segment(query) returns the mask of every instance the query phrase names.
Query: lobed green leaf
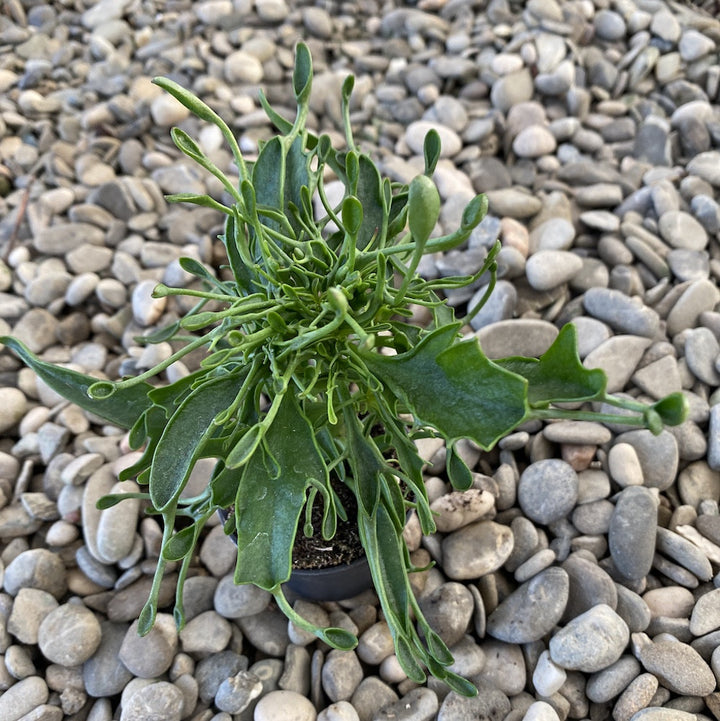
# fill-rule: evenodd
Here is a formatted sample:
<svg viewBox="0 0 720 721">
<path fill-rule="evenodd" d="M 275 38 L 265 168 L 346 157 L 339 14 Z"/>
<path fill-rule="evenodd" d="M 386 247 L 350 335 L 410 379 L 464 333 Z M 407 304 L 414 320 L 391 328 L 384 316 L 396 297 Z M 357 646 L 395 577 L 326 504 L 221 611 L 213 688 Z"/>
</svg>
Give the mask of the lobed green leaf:
<svg viewBox="0 0 720 721">
<path fill-rule="evenodd" d="M 418 421 L 437 430 L 450 442 L 462 438 L 472 439 L 482 448 L 488 450 L 502 437 L 523 421 L 530 410 L 527 403 L 527 380 L 489 360 L 482 351 L 476 339 L 455 342 L 460 323 L 456 323 L 435 330 L 423 339 L 416 347 L 405 353 L 389 357 L 369 352 L 362 354 L 366 364 L 382 383 L 388 385 L 398 397 L 403 400 Z"/>
<path fill-rule="evenodd" d="M 151 404 L 147 394 L 153 388 L 147 383 L 141 382 L 121 387 L 107 398 L 91 398 L 88 393 L 91 386 L 98 384 L 98 379 L 73 370 L 45 362 L 32 353 L 22 342 L 12 336 L 0 336 L 0 342 L 15 352 L 26 365 L 30 367 L 45 384 L 71 402 L 92 413 L 120 427 L 127 429 L 131 428 L 142 414 Z"/>
<path fill-rule="evenodd" d="M 204 443 L 215 430 L 213 419 L 233 401 L 244 380 L 244 372 L 209 380 L 192 391 L 179 406 L 168 422 L 161 436 L 153 457 L 149 483 L 151 499 L 155 508 L 160 511 L 167 509 L 179 496 L 189 476 L 195 461 L 198 457 Z"/>
</svg>

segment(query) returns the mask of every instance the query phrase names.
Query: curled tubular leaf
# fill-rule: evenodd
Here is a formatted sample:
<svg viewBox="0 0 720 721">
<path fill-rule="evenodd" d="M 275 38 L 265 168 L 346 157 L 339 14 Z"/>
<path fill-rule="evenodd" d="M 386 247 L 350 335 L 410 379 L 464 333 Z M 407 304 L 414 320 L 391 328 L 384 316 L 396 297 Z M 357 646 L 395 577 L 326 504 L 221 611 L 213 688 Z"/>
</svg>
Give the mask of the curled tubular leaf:
<svg viewBox="0 0 720 721">
<path fill-rule="evenodd" d="M 408 222 L 411 234 L 416 243 L 423 246 L 436 226 L 440 211 L 440 196 L 434 182 L 426 175 L 418 175 L 411 181 L 408 193 Z"/>
<path fill-rule="evenodd" d="M 430 177 L 434 172 L 441 153 L 441 140 L 439 134 L 436 129 L 431 129 L 426 135 L 424 141 L 424 155 L 425 167 L 424 174 Z"/>
</svg>

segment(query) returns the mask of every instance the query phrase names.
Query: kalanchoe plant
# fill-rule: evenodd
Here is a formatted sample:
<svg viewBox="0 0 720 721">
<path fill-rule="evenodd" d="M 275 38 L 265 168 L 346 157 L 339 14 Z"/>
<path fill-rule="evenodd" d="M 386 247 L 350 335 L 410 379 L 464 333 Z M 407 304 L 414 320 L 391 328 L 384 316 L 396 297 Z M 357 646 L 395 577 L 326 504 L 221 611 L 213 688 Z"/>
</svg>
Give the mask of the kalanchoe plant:
<svg viewBox="0 0 720 721">
<path fill-rule="evenodd" d="M 236 584 L 252 583 L 271 592 L 287 617 L 336 648 L 352 649 L 357 639 L 340 628 L 315 628 L 293 610 L 281 588 L 292 572 L 291 557 L 296 534 L 310 531 L 302 508 L 319 494 L 324 501 L 322 537 L 330 539 L 345 511 L 330 480 L 346 484 L 356 498 L 359 532 L 400 663 L 410 679 L 421 683 L 428 671 L 462 694 L 475 693 L 472 684 L 448 670 L 453 656 L 423 617 L 408 580 L 412 568 L 402 534 L 408 508 L 416 509 L 424 535 L 435 530 L 414 440 L 434 435 L 445 439 L 447 476 L 455 488 L 468 489 L 473 476 L 455 448 L 458 440 L 469 439 L 485 450 L 528 419 L 589 418 L 648 427 L 655 432 L 685 419 L 685 399 L 676 393 L 652 405 L 607 395 L 605 373 L 584 368 L 578 359 L 574 327 L 568 324 L 540 359 L 517 357 L 489 361 L 475 337 L 463 340 L 460 331 L 473 313 L 457 320 L 438 292 L 471 284 L 484 275 L 494 284 L 496 245 L 473 276 L 425 280 L 416 273 L 422 255 L 451 249 L 464 243 L 487 212 L 486 198 L 480 194 L 467 205 L 457 231 L 433 238 L 441 202 L 431 177 L 441 152 L 438 135 L 430 131 L 425 140 L 425 170 L 406 187 L 382 177 L 372 159 L 356 147 L 350 128 L 349 99 L 354 82 L 350 76 L 341 87 L 347 149 L 334 150 L 327 135 L 312 135 L 306 128 L 312 73 L 309 48 L 298 44 L 292 83 L 298 111 L 293 123 L 279 115 L 261 94 L 262 105 L 280 133 L 263 144 L 255 161 L 247 161 L 227 124 L 200 99 L 167 78 L 154 81 L 200 118 L 218 126 L 233 152 L 240 183 L 230 180 L 182 129 L 171 130 L 176 146 L 220 181 L 232 200 L 227 206 L 206 195 L 178 194 L 168 199 L 215 208 L 226 216 L 224 243 L 232 279 L 220 280 L 197 260 L 182 258 L 181 267 L 201 280 L 201 290 L 156 286 L 155 296 L 195 296 L 198 302 L 181 320 L 142 339 L 150 343 L 170 340 L 181 343 L 180 350 L 146 373 L 111 383 L 43 362 L 13 337 L 1 338 L 50 386 L 72 402 L 130 431 L 130 447 L 145 450 L 137 463 L 120 474 L 122 479 L 135 478 L 148 492 L 103 498 L 103 508 L 132 495 L 147 499 L 164 524 L 162 550 L 150 597 L 140 617 L 140 633 L 147 633 L 155 620 L 161 579 L 167 562 L 181 562 L 175 610 L 177 624 L 183 624 L 182 586 L 203 526 L 220 509 L 232 509 L 225 532 L 237 534 Z M 168 385 L 152 385 L 146 382 L 198 347 L 207 351 L 199 369 Z M 217 460 L 209 485 L 195 498 L 180 497 L 197 459 L 208 457 Z M 329 203 L 324 182 L 330 171 L 344 184 L 345 194 L 339 205 Z M 407 322 L 412 304 L 426 307 L 431 320 L 424 330 Z M 583 409 L 588 400 L 624 408 L 623 415 L 606 415 Z M 176 531 L 176 517 L 186 517 L 185 526 Z M 572 403 L 578 410 L 554 407 L 556 403 Z"/>
</svg>

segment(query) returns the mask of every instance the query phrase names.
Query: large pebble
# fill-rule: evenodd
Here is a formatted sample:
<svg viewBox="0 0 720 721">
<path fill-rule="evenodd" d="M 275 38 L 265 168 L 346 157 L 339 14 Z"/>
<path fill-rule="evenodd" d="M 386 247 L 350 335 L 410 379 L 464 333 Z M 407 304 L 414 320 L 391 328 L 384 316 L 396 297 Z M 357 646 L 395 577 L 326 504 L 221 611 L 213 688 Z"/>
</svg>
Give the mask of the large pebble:
<svg viewBox="0 0 720 721">
<path fill-rule="evenodd" d="M 578 475 L 568 463 L 558 459 L 547 459 L 530 464 L 521 475 L 518 486 L 518 502 L 527 517 L 540 524 L 548 524 L 567 516 L 576 503 L 578 495 Z"/>
<path fill-rule="evenodd" d="M 457 491 L 444 495 L 432 502 L 430 508 L 434 515 L 437 530 L 444 533 L 449 533 L 480 519 L 494 509 L 495 500 L 492 494 L 481 489 L 470 489 L 462 492 Z"/>
<path fill-rule="evenodd" d="M 420 607 L 427 621 L 449 648 L 463 638 L 470 622 L 474 608 L 474 601 L 471 593 L 463 584 L 449 582 L 441 585 L 428 596 L 420 600 Z"/>
<path fill-rule="evenodd" d="M 626 488 L 618 494 L 608 533 L 609 550 L 615 567 L 620 574 L 627 579 L 637 581 L 645 577 L 651 568 L 655 550 L 655 541 L 657 526 L 657 501 L 653 493 L 644 486 L 634 485 Z"/>
<path fill-rule="evenodd" d="M 442 702 L 437 717 L 437 721 L 469 721 L 473 719 L 481 719 L 489 721 L 502 721 L 511 710 L 511 704 L 508 696 L 488 682 L 475 682 L 479 693 L 474 697 L 465 697 L 451 691 Z"/>
<path fill-rule="evenodd" d="M 294 691 L 272 691 L 260 699 L 255 707 L 253 719 L 257 721 L 315 721 L 317 714 L 311 700 Z"/>
<path fill-rule="evenodd" d="M 607 323 L 618 332 L 651 338 L 655 338 L 659 328 L 659 316 L 654 310 L 635 299 L 629 297 L 620 291 L 606 288 L 591 288 L 583 295 L 583 304 L 588 313 L 597 319 Z"/>
<path fill-rule="evenodd" d="M 160 676 L 168 670 L 172 662 L 178 647 L 178 634 L 173 617 L 169 614 L 159 613 L 151 630 L 144 636 L 138 635 L 138 622 L 134 621 L 125 634 L 118 656 L 127 669 L 140 678 L 155 678 Z"/>
<path fill-rule="evenodd" d="M 582 259 L 577 255 L 571 252 L 562 250 L 539 250 L 528 258 L 526 265 L 526 274 L 528 281 L 532 288 L 538 291 L 550 290 L 572 279 L 582 269 Z"/>
<path fill-rule="evenodd" d="M 345 701 L 350 699 L 364 677 L 361 665 L 355 652 L 333 649 L 328 654 L 322 669 L 322 683 L 324 691 L 332 702 Z"/>
<path fill-rule="evenodd" d="M 69 667 L 81 665 L 94 654 L 101 642 L 101 624 L 91 610 L 78 602 L 63 604 L 49 613 L 43 620 L 38 630 L 38 645 L 45 658 L 60 665 Z"/>
<path fill-rule="evenodd" d="M 707 246 L 708 240 L 708 234 L 700 223 L 690 214 L 680 210 L 672 210 L 664 213 L 659 219 L 658 228 L 663 239 L 674 248 L 680 248 L 697 251 L 703 250 Z"/>
<path fill-rule="evenodd" d="M 46 549 L 38 548 L 24 551 L 17 555 L 5 568 L 4 580 L 3 584 L 6 591 L 12 596 L 16 596 L 22 587 L 42 590 L 47 592 L 58 600 L 63 596 L 67 588 L 67 584 L 64 565 L 59 555 Z"/>
<path fill-rule="evenodd" d="M 123 703 L 120 721 L 154 721 L 161 718 L 165 721 L 180 721 L 182 715 L 184 698 L 181 690 L 176 686 L 166 681 L 159 681 L 142 687 L 137 690 Z"/>
<path fill-rule="evenodd" d="M 520 644 L 536 641 L 544 637 L 558 623 L 564 612 L 568 600 L 569 584 L 568 574 L 562 568 L 552 567 L 540 573 L 522 585 L 500 603 L 487 619 L 487 632 L 492 636 L 505 642 Z"/>
<path fill-rule="evenodd" d="M 716 680 L 710 667 L 692 647 L 679 641 L 661 640 L 653 642 L 644 634 L 637 634 L 632 638 L 637 647 L 636 655 L 645 669 L 656 676 L 665 687 L 672 692 L 688 696 L 706 696 L 716 689 Z"/>
<path fill-rule="evenodd" d="M 95 697 L 109 697 L 120 693 L 131 679 L 132 674 L 119 659 L 119 652 L 127 630 L 127 624 L 117 624 L 104 620 L 101 624 L 102 635 L 100 643 L 94 654 L 83 664 L 82 671 L 83 683 L 88 694 Z"/>
<path fill-rule="evenodd" d="M 48 687 L 44 679 L 38 676 L 30 676 L 12 685 L 0 695 L 0 717 L 5 721 L 17 721 L 37 708 L 46 703 L 49 697 Z"/>
<path fill-rule="evenodd" d="M 571 621 L 553 636 L 549 644 L 550 656 L 554 663 L 569 670 L 577 670 L 589 673 L 595 672 L 607 667 L 619 659 L 628 643 L 630 635 L 626 624 L 608 605 L 599 604 Z"/>
<path fill-rule="evenodd" d="M 434 718 L 437 713 L 439 705 L 437 694 L 429 688 L 416 688 L 407 693 L 398 701 L 385 706 L 374 716 L 374 721 L 429 721 Z"/>
<path fill-rule="evenodd" d="M 664 430 L 657 436 L 653 434 L 647 429 L 629 431 L 622 434 L 616 438 L 616 442 L 629 444 L 634 448 L 643 471 L 643 481 L 645 486 L 663 491 L 670 487 L 675 480 L 679 461 L 679 453 L 677 441 L 669 431 Z"/>
<path fill-rule="evenodd" d="M 499 569 L 511 553 L 513 546 L 513 536 L 510 528 L 492 521 L 478 521 L 462 528 L 446 536 L 442 542 L 443 568 L 447 576 L 455 580 L 478 578 Z"/>
</svg>

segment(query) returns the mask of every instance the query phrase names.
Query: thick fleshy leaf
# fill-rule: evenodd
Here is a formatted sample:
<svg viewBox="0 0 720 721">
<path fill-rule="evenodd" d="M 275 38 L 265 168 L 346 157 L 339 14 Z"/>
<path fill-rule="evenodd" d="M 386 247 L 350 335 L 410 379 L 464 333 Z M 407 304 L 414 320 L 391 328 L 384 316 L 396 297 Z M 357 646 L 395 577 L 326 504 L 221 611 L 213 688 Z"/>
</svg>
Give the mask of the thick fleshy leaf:
<svg viewBox="0 0 720 721">
<path fill-rule="evenodd" d="M 676 392 L 666 396 L 653 404 L 652 407 L 659 416 L 664 424 L 672 426 L 680 425 L 687 419 L 689 412 L 689 404 L 685 395 L 681 392 Z"/>
<path fill-rule="evenodd" d="M 361 425 L 353 409 L 349 407 L 344 415 L 348 434 L 349 462 L 352 474 L 350 481 L 358 501 L 368 515 L 373 515 L 380 499 L 380 474 L 386 466 L 376 447 L 364 437 Z"/>
<path fill-rule="evenodd" d="M 607 379 L 605 373 L 600 369 L 588 369 L 583 366 L 578 356 L 576 330 L 574 325 L 570 323 L 564 326 L 553 343 L 539 359 L 518 357 L 507 358 L 496 361 L 498 365 L 527 379 L 529 384 L 528 391 L 528 402 L 534 406 L 542 406 L 555 402 L 569 402 L 591 400 L 604 396 Z"/>
<path fill-rule="evenodd" d="M 526 399 L 527 380 L 501 367 L 487 358 L 475 339 L 459 342 L 454 342 L 460 325 L 456 323 L 432 332 L 413 349 L 405 353 L 390 357 L 368 352 L 363 356 L 367 365 L 383 383 L 387 384 L 400 399 L 404 401 L 417 420 L 436 429 L 449 441 L 464 438 L 472 439 L 485 450 L 490 449 L 496 441 L 523 421 L 529 410 Z"/>
<path fill-rule="evenodd" d="M 189 476 L 195 461 L 199 456 L 203 443 L 215 430 L 213 419 L 233 401 L 244 380 L 244 374 L 236 374 L 213 379 L 199 386 L 183 401 L 167 423 L 154 454 L 149 483 L 151 499 L 155 508 L 162 511 L 172 504 L 180 494 Z"/>
<path fill-rule="evenodd" d="M 357 247 L 361 250 L 369 249 L 374 238 L 382 238 L 387 228 L 387 211 L 384 197 L 382 179 L 376 166 L 368 156 L 361 154 L 358 159 L 359 163 L 357 187 L 355 193 L 363 208 L 363 220 L 357 238 Z"/>
<path fill-rule="evenodd" d="M 235 583 L 252 583 L 271 592 L 290 577 L 291 570 L 291 556 L 298 522 L 307 489 L 312 480 L 322 483 L 327 483 L 327 469 L 316 444 L 311 425 L 302 413 L 293 394 L 289 391 L 284 397 L 262 445 L 245 466 L 235 499 L 235 514 L 238 549 Z M 279 470 L 279 477 L 274 477 L 277 472 L 265 457 L 266 453 L 271 455 Z"/>
<path fill-rule="evenodd" d="M 295 62 L 293 76 L 293 87 L 296 100 L 298 104 L 306 104 L 310 95 L 313 75 L 311 54 L 308 47 L 305 43 L 299 42 L 296 48 Z"/>
<path fill-rule="evenodd" d="M 71 402 L 116 425 L 127 429 L 131 428 L 146 409 L 152 404 L 147 395 L 152 388 L 150 384 L 143 382 L 119 388 L 108 398 L 96 399 L 89 396 L 87 391 L 90 386 L 97 383 L 98 379 L 73 370 L 54 365 L 43 361 L 34 354 L 19 340 L 10 336 L 0 336 L 0 342 L 15 352 L 25 364 L 31 368 L 49 387 Z"/>
</svg>

